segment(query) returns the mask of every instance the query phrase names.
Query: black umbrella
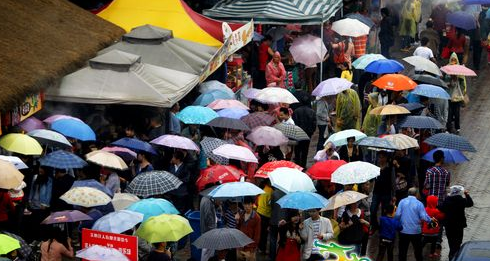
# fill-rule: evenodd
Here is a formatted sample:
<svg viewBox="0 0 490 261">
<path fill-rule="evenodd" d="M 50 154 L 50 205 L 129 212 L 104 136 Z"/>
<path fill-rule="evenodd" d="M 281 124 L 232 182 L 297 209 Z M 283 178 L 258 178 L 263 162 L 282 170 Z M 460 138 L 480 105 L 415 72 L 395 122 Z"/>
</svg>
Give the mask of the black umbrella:
<svg viewBox="0 0 490 261">
<path fill-rule="evenodd" d="M 399 125 L 403 128 L 407 128 L 426 129 L 443 129 L 444 127 L 440 122 L 435 119 L 431 117 L 425 116 L 409 116 Z"/>
<path fill-rule="evenodd" d="M 412 112 L 423 108 L 425 107 L 424 105 L 416 102 L 412 102 L 414 103 L 406 103 L 398 104 L 398 105 L 403 107 Z"/>
<path fill-rule="evenodd" d="M 412 77 L 411 77 L 413 80 L 419 84 L 425 83 L 426 84 L 430 84 L 438 86 L 445 88 L 448 88 L 447 84 L 441 79 L 430 75 L 424 74 L 416 74 Z"/>
<path fill-rule="evenodd" d="M 195 241 L 194 241 L 193 245 L 200 249 L 204 248 L 207 249 L 218 250 L 233 249 L 243 247 L 253 242 L 254 241 L 238 229 L 230 228 L 220 228 L 216 229 L 213 229 L 203 234 Z"/>
<path fill-rule="evenodd" d="M 207 123 L 206 125 L 214 127 L 218 127 L 220 128 L 238 130 L 249 131 L 250 129 L 243 121 L 236 119 L 224 117 L 217 117 Z"/>
<path fill-rule="evenodd" d="M 476 152 L 476 150 L 474 146 L 465 138 L 461 136 L 453 134 L 447 133 L 438 133 L 426 139 L 424 142 L 430 145 L 443 148 L 452 149 L 463 151 Z"/>
</svg>

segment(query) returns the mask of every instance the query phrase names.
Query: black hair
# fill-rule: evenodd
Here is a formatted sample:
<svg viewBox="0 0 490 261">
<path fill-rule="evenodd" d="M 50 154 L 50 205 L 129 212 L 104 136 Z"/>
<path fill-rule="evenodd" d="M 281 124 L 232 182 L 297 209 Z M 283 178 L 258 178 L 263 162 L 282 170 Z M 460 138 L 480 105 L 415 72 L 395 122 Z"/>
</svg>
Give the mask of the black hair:
<svg viewBox="0 0 490 261">
<path fill-rule="evenodd" d="M 271 36 L 269 35 L 265 35 L 262 41 L 263 42 L 268 41 L 272 41 L 273 40 Z"/>
<path fill-rule="evenodd" d="M 385 7 L 380 10 L 381 14 L 387 16 L 387 17 L 390 16 L 390 12 L 388 8 Z"/>
<path fill-rule="evenodd" d="M 433 159 L 435 163 L 439 163 L 440 161 L 444 159 L 444 155 L 443 151 L 439 150 L 438 150 L 433 153 Z"/>
<path fill-rule="evenodd" d="M 48 232 L 50 240 L 49 238 L 48 253 L 53 241 L 54 240 L 55 240 L 66 247 L 68 250 L 69 248 L 69 247 L 66 234 L 58 227 L 51 227 Z"/>
<path fill-rule="evenodd" d="M 384 206 L 383 209 L 383 214 L 385 215 L 392 214 L 394 211 L 394 206 L 392 204 L 388 204 Z"/>
<path fill-rule="evenodd" d="M 433 28 L 433 21 L 429 20 L 426 22 L 426 27 L 429 28 Z"/>
<path fill-rule="evenodd" d="M 285 115 L 289 115 L 289 109 L 288 108 L 280 107 L 279 110 L 279 112 L 281 112 L 285 114 Z"/>
<path fill-rule="evenodd" d="M 426 46 L 428 44 L 429 40 L 427 37 L 422 37 L 421 40 L 421 44 L 422 46 Z"/>
<path fill-rule="evenodd" d="M 251 196 L 246 196 L 248 197 L 244 197 L 243 203 L 246 204 L 253 204 L 255 202 L 255 198 Z"/>
<path fill-rule="evenodd" d="M 182 162 L 184 158 L 184 153 L 181 151 L 178 150 L 173 153 L 173 157 L 181 161 Z"/>
</svg>

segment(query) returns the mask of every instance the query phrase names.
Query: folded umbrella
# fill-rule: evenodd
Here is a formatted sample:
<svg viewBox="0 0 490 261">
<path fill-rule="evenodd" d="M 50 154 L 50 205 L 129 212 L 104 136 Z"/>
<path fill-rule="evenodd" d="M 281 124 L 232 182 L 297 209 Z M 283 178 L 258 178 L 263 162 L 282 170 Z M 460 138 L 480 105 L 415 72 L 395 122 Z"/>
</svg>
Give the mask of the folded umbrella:
<svg viewBox="0 0 490 261">
<path fill-rule="evenodd" d="M 207 123 L 206 124 L 206 125 L 219 128 L 236 130 L 249 131 L 250 129 L 245 123 L 240 120 L 231 118 L 221 117 L 217 117 Z"/>
<path fill-rule="evenodd" d="M 121 210 L 112 212 L 100 218 L 96 221 L 91 229 L 105 232 L 116 233 L 121 233 L 133 228 L 139 223 L 143 221 L 144 215 L 140 213 L 129 210 Z"/>
<path fill-rule="evenodd" d="M 233 96 L 229 94 L 225 91 L 219 90 L 211 90 L 211 91 L 203 93 L 200 95 L 198 97 L 193 104 L 193 105 L 206 106 L 218 99 L 234 99 L 234 96 Z"/>
<path fill-rule="evenodd" d="M 47 166 L 58 169 L 63 169 L 82 168 L 88 165 L 84 160 L 73 153 L 62 150 L 59 150 L 52 152 L 39 159 L 40 165 Z"/>
<path fill-rule="evenodd" d="M 415 74 L 415 75 L 411 77 L 414 81 L 420 84 L 429 84 L 439 86 L 444 88 L 448 88 L 447 83 L 445 82 L 440 78 L 435 77 L 430 75 L 424 74 Z"/>
<path fill-rule="evenodd" d="M 348 163 L 343 160 L 326 160 L 328 161 L 317 162 L 310 167 L 306 172 L 311 178 L 311 179 L 318 180 L 331 180 L 331 177 L 333 173 L 334 172 L 341 166 L 347 164 L 345 163 Z"/>
<path fill-rule="evenodd" d="M 338 193 L 330 198 L 328 204 L 326 208 L 321 210 L 332 210 L 355 203 L 365 198 L 367 198 L 367 195 L 354 191 L 344 191 Z"/>
<path fill-rule="evenodd" d="M 259 146 L 263 145 L 270 146 L 278 146 L 282 145 L 287 144 L 289 140 L 288 139 L 282 132 L 275 128 L 267 126 L 261 126 L 253 129 L 252 131 L 246 138 L 251 141 L 256 145 Z"/>
<path fill-rule="evenodd" d="M 216 138 L 208 137 L 204 137 L 201 142 L 201 145 L 202 149 L 206 155 L 206 157 L 210 159 L 219 164 L 226 165 L 227 165 L 229 161 L 227 158 L 216 155 L 212 153 L 213 150 L 221 146 L 222 145 L 229 144 L 229 142 Z"/>
<path fill-rule="evenodd" d="M 241 161 L 248 162 L 258 163 L 258 161 L 256 157 L 253 152 L 249 149 L 245 147 L 231 144 L 225 144 L 213 150 L 212 153 L 219 156 L 229 159 L 233 159 Z"/>
<path fill-rule="evenodd" d="M 20 242 L 16 239 L 5 234 L 0 234 L 0 255 L 5 255 L 15 250 L 20 248 Z"/>
<path fill-rule="evenodd" d="M 51 129 L 60 133 L 65 136 L 69 137 L 83 141 L 95 141 L 96 137 L 95 133 L 88 125 L 83 122 L 77 120 L 71 119 L 63 119 L 55 121 L 51 124 Z"/>
<path fill-rule="evenodd" d="M 14 152 L 25 155 L 41 155 L 43 150 L 40 144 L 36 140 L 29 136 L 24 134 L 14 133 L 10 133 L 0 138 L 0 147 L 4 148 L 4 149 L 9 151 Z"/>
<path fill-rule="evenodd" d="M 27 134 L 35 139 L 40 143 L 49 146 L 53 147 L 70 148 L 72 147 L 71 143 L 61 134 L 57 132 L 50 130 L 41 129 L 37 129 L 27 133 Z"/>
<path fill-rule="evenodd" d="M 136 196 L 132 194 L 128 193 L 115 193 L 113 198 L 111 202 L 113 206 L 116 211 L 125 209 L 134 203 L 135 203 L 141 200 Z"/>
<path fill-rule="evenodd" d="M 201 190 L 208 184 L 214 184 L 218 182 L 222 184 L 222 183 L 233 182 L 239 181 L 241 177 L 246 176 L 246 174 L 241 170 L 233 166 L 219 165 L 214 165 L 205 169 L 201 170 L 200 175 L 196 182 L 198 189 Z"/>
<path fill-rule="evenodd" d="M 251 129 L 261 126 L 271 126 L 271 125 L 276 119 L 272 116 L 271 115 L 266 113 L 267 112 L 255 112 L 241 118 L 242 121 Z"/>
<path fill-rule="evenodd" d="M 371 62 L 382 59 L 386 59 L 387 58 L 380 54 L 365 54 L 355 60 L 352 64 L 353 67 L 359 70 L 364 70 Z"/>
<path fill-rule="evenodd" d="M 190 225 L 188 220 L 183 217 L 179 215 L 163 214 L 158 216 L 152 217 L 145 221 L 138 229 L 136 234 L 150 243 L 165 242 L 175 242 L 179 240 L 193 231 Z"/>
<path fill-rule="evenodd" d="M 345 130 L 332 134 L 325 143 L 326 145 L 328 142 L 332 142 L 335 146 L 342 146 L 347 144 L 347 139 L 350 138 L 354 137 L 355 141 L 359 141 L 367 137 L 367 135 L 355 129 L 347 129 L 349 130 Z"/>
<path fill-rule="evenodd" d="M 297 192 L 293 192 L 286 195 L 279 199 L 277 202 L 282 208 L 291 209 L 305 210 L 314 209 L 321 209 L 327 206 L 329 202 L 326 198 L 316 193 L 310 192 L 299 191 Z"/>
<path fill-rule="evenodd" d="M 126 163 L 125 163 L 123 159 L 115 154 L 105 151 L 100 150 L 96 150 L 86 154 L 86 157 L 87 161 L 100 166 L 116 170 L 124 170 L 128 169 L 128 167 Z"/>
<path fill-rule="evenodd" d="M 348 18 L 344 18 L 333 23 L 332 26 L 332 30 L 342 36 L 359 37 L 359 36 L 368 35 L 370 30 L 370 27 L 360 21 L 356 19 Z"/>
<path fill-rule="evenodd" d="M 34 130 L 43 129 L 45 129 L 46 128 L 43 122 L 35 117 L 33 116 L 30 117 L 24 120 L 18 124 L 19 127 L 26 132 L 30 132 Z"/>
<path fill-rule="evenodd" d="M 98 245 L 93 245 L 91 246 L 83 249 L 76 252 L 76 257 L 79 258 L 87 260 L 96 261 L 129 261 L 129 260 L 123 253 L 118 250 L 114 248 L 107 247 Z"/>
<path fill-rule="evenodd" d="M 248 110 L 249 108 L 245 105 L 239 101 L 237 100 L 221 99 L 217 99 L 210 103 L 207 107 L 212 109 L 214 110 L 227 109 L 231 108 Z"/>
<path fill-rule="evenodd" d="M 282 168 L 283 167 L 296 169 L 300 171 L 304 168 L 298 165 L 293 162 L 284 160 L 279 160 L 281 161 L 276 161 L 268 162 L 261 166 L 256 172 L 254 176 L 254 177 L 259 178 L 269 178 L 269 174 L 273 171 L 278 168 Z"/>
<path fill-rule="evenodd" d="M 295 62 L 303 64 L 307 66 L 317 65 L 315 64 L 322 62 L 324 58 L 328 51 L 323 42 L 321 38 L 314 36 L 308 33 L 307 35 L 299 37 L 293 40 L 293 42 L 289 49 L 290 52 Z"/>
<path fill-rule="evenodd" d="M 144 215 L 143 222 L 150 218 L 154 216 L 158 216 L 162 214 L 179 214 L 179 212 L 171 202 L 167 200 L 159 198 L 147 198 L 134 203 L 128 206 L 127 209 L 136 212 L 140 213 Z"/>
<path fill-rule="evenodd" d="M 277 103 L 285 103 L 290 104 L 299 102 L 293 94 L 286 89 L 277 87 L 266 87 L 258 92 L 255 98 L 256 99 L 264 103 L 272 104 Z"/>
<path fill-rule="evenodd" d="M 114 194 L 113 192 L 98 181 L 94 179 L 87 179 L 85 180 L 78 180 L 74 181 L 72 187 L 70 188 L 81 187 L 88 187 L 96 189 L 103 192 L 109 196 L 113 198 Z"/>
<path fill-rule="evenodd" d="M 218 116 L 218 114 L 213 110 L 209 108 L 201 106 L 188 106 L 176 114 L 176 117 L 181 121 L 186 124 L 205 124 L 207 123 Z"/>
<path fill-rule="evenodd" d="M 114 154 L 120 157 L 126 161 L 130 161 L 136 159 L 137 155 L 135 152 L 127 148 L 113 146 L 111 147 L 105 147 L 101 149 L 102 151 L 106 151 Z"/>
<path fill-rule="evenodd" d="M 51 124 L 56 121 L 66 119 L 70 119 L 82 122 L 84 122 L 80 119 L 72 116 L 67 115 L 55 114 L 57 115 L 53 115 L 43 120 L 43 122 L 50 124 Z"/>
<path fill-rule="evenodd" d="M 420 84 L 410 93 L 414 94 L 431 98 L 445 99 L 447 100 L 451 99 L 451 97 L 448 92 L 441 87 L 433 85 L 427 84 Z"/>
<path fill-rule="evenodd" d="M 209 192 L 207 196 L 213 198 L 217 198 L 226 199 L 235 198 L 239 197 L 254 196 L 265 193 L 264 191 L 255 185 L 249 182 L 231 182 L 223 184 L 218 186 L 214 189 Z"/>
<path fill-rule="evenodd" d="M 380 175 L 380 168 L 377 166 L 370 163 L 359 161 L 354 161 L 356 162 L 351 162 L 341 166 L 332 174 L 331 182 L 333 183 L 345 185 L 363 183 L 370 180 L 375 178 Z"/>
<path fill-rule="evenodd" d="M 199 151 L 200 150 L 196 143 L 190 139 L 182 136 L 166 134 L 159 137 L 149 142 L 153 144 L 164 146 L 172 148 L 177 148 L 187 150 Z"/>
<path fill-rule="evenodd" d="M 446 16 L 446 21 L 456 27 L 466 30 L 471 30 L 477 28 L 477 24 L 474 16 L 466 12 L 462 11 L 458 11 L 450 13 Z"/>
<path fill-rule="evenodd" d="M 439 150 L 443 152 L 444 154 L 444 163 L 451 163 L 456 164 L 469 161 L 469 160 L 461 151 L 453 149 L 439 148 L 435 148 L 425 154 L 422 158 L 423 159 L 430 162 L 435 162 L 433 158 L 433 153 Z"/>
<path fill-rule="evenodd" d="M 431 117 L 425 116 L 407 116 L 403 122 L 399 125 L 403 128 L 407 128 L 426 129 L 444 129 L 445 127 L 437 120 Z"/>
<path fill-rule="evenodd" d="M 312 95 L 315 96 L 320 97 L 336 95 L 341 92 L 350 88 L 353 84 L 353 83 L 345 79 L 341 78 L 331 78 L 324 81 L 323 81 L 313 90 Z"/>
<path fill-rule="evenodd" d="M 386 74 L 379 78 L 375 81 L 374 80 L 373 85 L 379 88 L 394 91 L 399 91 L 410 90 L 414 89 L 417 85 L 415 82 L 406 76 L 401 74 Z"/>
<path fill-rule="evenodd" d="M 430 145 L 443 148 L 459 150 L 459 151 L 463 151 L 476 152 L 476 150 L 474 146 L 464 137 L 458 135 L 447 133 L 437 133 L 423 141 L 426 143 Z"/>
<path fill-rule="evenodd" d="M 66 223 L 70 223 L 89 220 L 92 220 L 93 218 L 82 212 L 77 210 L 68 210 L 66 211 L 60 211 L 52 213 L 41 222 L 41 224 L 53 224 Z"/>
<path fill-rule="evenodd" d="M 216 80 L 210 80 L 212 81 L 207 81 L 200 84 L 199 91 L 201 93 L 207 93 L 216 90 L 222 91 L 227 93 L 229 96 L 234 97 L 235 94 L 234 93 L 227 85 Z"/>
<path fill-rule="evenodd" d="M 390 140 L 377 137 L 367 137 L 357 142 L 357 146 L 361 146 L 374 149 L 385 150 L 395 150 L 397 149 L 396 145 L 391 142 Z"/>
<path fill-rule="evenodd" d="M 224 117 L 236 119 L 240 119 L 245 116 L 249 115 L 249 114 L 248 110 L 242 109 L 230 108 L 226 108 L 228 109 L 224 109 L 217 111 L 217 113 L 219 116 L 220 117 Z"/>
<path fill-rule="evenodd" d="M 85 207 L 87 208 L 106 205 L 110 203 L 111 199 L 108 195 L 101 191 L 97 189 L 89 187 L 73 187 L 59 198 L 67 203 L 73 205 Z"/>
<path fill-rule="evenodd" d="M 243 247 L 254 242 L 252 239 L 251 239 L 241 231 L 237 229 L 233 228 L 215 228 L 203 234 L 197 239 L 192 244 L 199 249 L 222 250 L 229 249 L 233 249 Z"/>
<path fill-rule="evenodd" d="M 403 134 L 395 134 L 391 135 L 386 135 L 381 138 L 386 139 L 393 143 L 396 146 L 397 150 L 404 150 L 412 148 L 418 148 L 419 146 L 418 141 L 415 139 Z"/>
<path fill-rule="evenodd" d="M 13 164 L 9 162 L 4 160 L 0 160 L 0 169 L 2 170 L 2 174 L 0 180 L 0 188 L 3 189 L 9 190 L 11 189 L 15 189 L 21 185 L 23 181 L 24 176 Z"/>
<path fill-rule="evenodd" d="M 449 75 L 466 76 L 477 76 L 477 74 L 472 70 L 463 65 L 460 65 L 456 64 L 454 65 L 448 65 L 441 67 L 441 71 Z"/>
<path fill-rule="evenodd" d="M 6 161 L 10 163 L 15 166 L 15 168 L 19 170 L 20 169 L 27 169 L 28 167 L 19 157 L 11 156 L 0 155 L 0 160 Z"/>
<path fill-rule="evenodd" d="M 279 123 L 273 126 L 280 131 L 287 137 L 290 139 L 298 141 L 309 140 L 310 140 L 310 138 L 303 129 L 302 129 L 298 126 L 290 124 L 283 123 Z"/>
<path fill-rule="evenodd" d="M 411 65 L 415 66 L 416 70 L 429 72 L 435 75 L 442 76 L 442 74 L 439 68 L 435 63 L 430 60 L 420 56 L 412 56 L 408 57 L 402 59 Z"/>
<path fill-rule="evenodd" d="M 277 188 L 286 193 L 289 193 L 299 191 L 316 191 L 313 183 L 310 177 L 304 173 L 296 169 L 281 167 L 283 168 L 278 168 L 273 171 L 269 174 L 269 178 L 272 186 Z"/>
<path fill-rule="evenodd" d="M 147 172 L 141 173 L 134 178 L 128 186 L 126 190 L 128 192 L 138 196 L 144 198 L 155 195 L 162 195 L 166 193 L 176 189 L 182 185 L 182 181 L 181 181 L 174 175 L 168 172 L 164 171 L 151 171 Z"/>
<path fill-rule="evenodd" d="M 127 148 L 133 150 L 137 152 L 145 152 L 150 153 L 154 155 L 158 154 L 154 148 L 152 147 L 150 143 L 133 138 L 129 138 L 125 137 L 111 143 L 113 145 Z"/>
<path fill-rule="evenodd" d="M 386 104 L 388 105 L 380 106 L 379 106 L 375 108 L 370 111 L 370 114 L 375 115 L 379 115 L 383 116 L 388 115 L 393 115 L 410 114 L 410 111 L 407 109 L 401 106 L 390 104 Z"/>
<path fill-rule="evenodd" d="M 370 64 L 366 66 L 364 70 L 371 73 L 382 74 L 397 73 L 404 70 L 404 66 L 400 63 L 398 61 L 389 59 L 379 59 L 381 60 L 376 60 L 371 62 Z"/>
</svg>

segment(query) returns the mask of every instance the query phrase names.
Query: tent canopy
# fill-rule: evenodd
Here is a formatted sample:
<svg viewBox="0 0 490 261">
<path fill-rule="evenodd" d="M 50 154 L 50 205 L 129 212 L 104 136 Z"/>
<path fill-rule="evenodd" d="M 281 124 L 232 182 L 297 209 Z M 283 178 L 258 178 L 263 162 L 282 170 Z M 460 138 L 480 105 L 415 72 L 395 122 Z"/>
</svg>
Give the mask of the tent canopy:
<svg viewBox="0 0 490 261">
<path fill-rule="evenodd" d="M 203 11 L 204 15 L 212 18 L 230 22 L 246 22 L 253 19 L 254 23 L 271 24 L 291 24 L 293 23 L 306 25 L 309 24 L 319 24 L 326 21 L 331 17 L 342 7 L 343 0 L 220 0 L 213 8 Z"/>
</svg>

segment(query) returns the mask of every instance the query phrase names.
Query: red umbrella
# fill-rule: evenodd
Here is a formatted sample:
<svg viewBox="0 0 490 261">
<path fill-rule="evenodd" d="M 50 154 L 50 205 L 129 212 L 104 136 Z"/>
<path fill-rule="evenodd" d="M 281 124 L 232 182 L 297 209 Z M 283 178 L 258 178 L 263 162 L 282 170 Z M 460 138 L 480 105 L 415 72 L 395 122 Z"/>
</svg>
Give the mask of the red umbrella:
<svg viewBox="0 0 490 261">
<path fill-rule="evenodd" d="M 290 161 L 282 160 L 278 161 L 269 162 L 265 164 L 256 171 L 255 178 L 268 178 L 268 174 L 278 168 L 285 167 L 290 168 L 294 168 L 299 170 L 302 171 L 303 169 L 302 167 Z"/>
<path fill-rule="evenodd" d="M 308 169 L 306 173 L 313 179 L 318 180 L 330 180 L 331 178 L 332 173 L 336 171 L 339 167 L 347 163 L 343 160 L 326 160 L 328 161 L 318 162 L 313 165 L 313 166 Z"/>
<path fill-rule="evenodd" d="M 223 165 L 215 165 L 201 171 L 200 177 L 198 179 L 196 183 L 199 190 L 202 190 L 208 184 L 213 184 L 217 182 L 223 183 L 239 181 L 241 177 L 246 175 L 242 170 L 237 169 L 236 167 Z"/>
</svg>

